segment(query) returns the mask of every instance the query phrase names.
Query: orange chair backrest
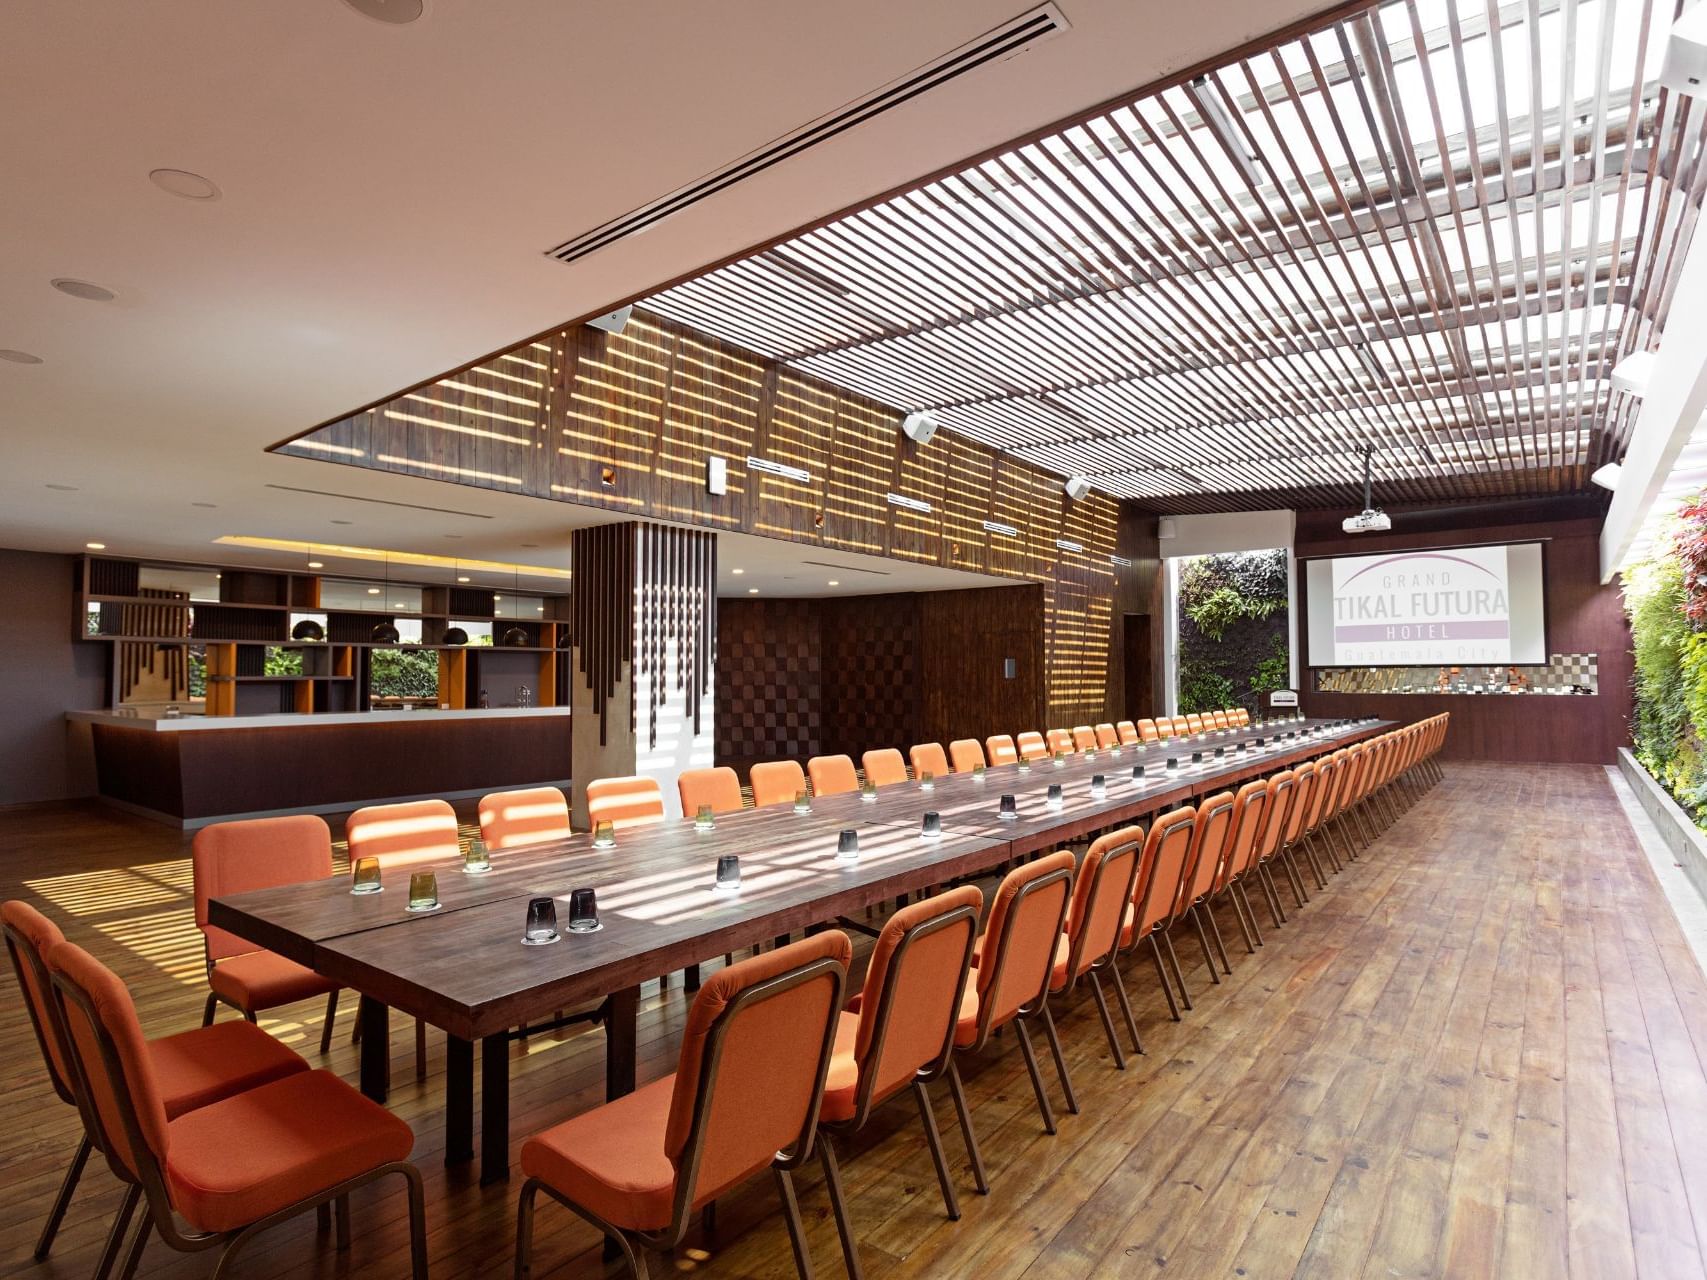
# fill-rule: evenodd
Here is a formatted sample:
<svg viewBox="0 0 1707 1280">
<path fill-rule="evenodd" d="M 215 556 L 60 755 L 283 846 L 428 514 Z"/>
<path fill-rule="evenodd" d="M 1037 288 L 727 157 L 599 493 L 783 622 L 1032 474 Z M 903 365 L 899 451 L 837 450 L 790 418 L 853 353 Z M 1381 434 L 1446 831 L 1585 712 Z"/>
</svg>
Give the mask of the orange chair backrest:
<svg viewBox="0 0 1707 1280">
<path fill-rule="evenodd" d="M 1285 839 L 1288 844 L 1300 839 L 1305 829 L 1305 822 L 1314 802 L 1319 780 L 1315 763 L 1308 760 L 1293 767 L 1295 791 L 1285 829 Z"/>
<path fill-rule="evenodd" d="M 1065 931 L 1070 943 L 1067 985 L 1074 981 L 1118 948 L 1125 917 L 1134 892 L 1145 835 L 1143 828 L 1135 825 L 1104 834 L 1093 842 L 1077 872 Z"/>
<path fill-rule="evenodd" d="M 1171 920 L 1182 889 L 1195 829 L 1196 811 L 1189 806 L 1161 816 L 1151 827 L 1144 851 L 1142 873 L 1136 888 L 1136 936 L 1144 937 L 1163 921 Z"/>
<path fill-rule="evenodd" d="M 1113 723 L 1098 723 L 1094 728 L 1095 742 L 1098 747 L 1104 749 L 1119 745 L 1123 741 Z"/>
<path fill-rule="evenodd" d="M 1215 710 L 1207 714 L 1206 718 L 1210 726 L 1216 729 L 1224 729 L 1230 726 L 1225 711 Z"/>
<path fill-rule="evenodd" d="M 568 800 L 561 790 L 551 785 L 488 794 L 480 801 L 478 811 L 482 840 L 489 853 L 568 839 L 572 834 Z"/>
<path fill-rule="evenodd" d="M 596 827 L 599 822 L 610 821 L 615 831 L 648 825 L 664 821 L 665 811 L 662 790 L 657 778 L 637 775 L 594 780 L 588 784 L 586 793 L 589 823 Z"/>
<path fill-rule="evenodd" d="M 1237 725 L 1241 727 L 1248 726 L 1251 718 L 1249 710 L 1244 708 L 1239 708 L 1235 710 L 1235 717 Z"/>
<path fill-rule="evenodd" d="M 738 775 L 732 768 L 725 766 L 685 770 L 677 778 L 678 793 L 683 817 L 693 818 L 701 806 L 709 806 L 713 813 L 737 812 L 745 806 Z"/>
<path fill-rule="evenodd" d="M 828 796 L 853 792 L 859 790 L 859 778 L 852 759 L 845 754 L 813 757 L 808 762 L 807 770 L 811 781 L 814 796 Z"/>
<path fill-rule="evenodd" d="M 1098 738 L 1095 730 L 1092 726 L 1084 725 L 1072 727 L 1071 734 L 1071 741 L 1074 750 L 1080 751 L 1095 750 L 1098 745 Z"/>
<path fill-rule="evenodd" d="M 457 820 L 453 808 L 444 800 L 431 799 L 420 801 L 364 807 L 351 814 L 345 823 L 351 863 L 362 857 L 377 857 L 382 868 L 406 868 L 423 862 L 456 860 L 460 854 Z"/>
<path fill-rule="evenodd" d="M 1267 792 L 1266 815 L 1258 849 L 1259 860 L 1266 861 L 1277 853 L 1281 845 L 1296 791 L 1293 770 L 1278 771 L 1267 780 Z"/>
<path fill-rule="evenodd" d="M 1023 731 L 1017 737 L 1017 748 L 1020 758 L 1026 760 L 1035 760 L 1047 757 L 1050 753 L 1042 734 L 1035 731 Z"/>
<path fill-rule="evenodd" d="M 1136 726 L 1140 737 L 1140 741 L 1148 743 L 1157 741 L 1164 737 L 1172 737 L 1171 724 L 1153 719 L 1145 718 L 1138 721 Z"/>
<path fill-rule="evenodd" d="M 952 741 L 949 748 L 949 757 L 955 773 L 968 773 L 978 766 L 983 766 L 987 764 L 984 750 L 977 740 L 968 738 Z"/>
<path fill-rule="evenodd" d="M 1049 755 L 1072 753 L 1076 750 L 1073 732 L 1062 728 L 1055 728 L 1047 731 L 1046 740 Z"/>
<path fill-rule="evenodd" d="M 850 941 L 840 930 L 829 930 L 717 971 L 696 994 L 685 1024 L 665 1134 L 665 1155 L 677 1166 L 676 1219 L 696 1202 L 716 1195 L 772 1163 L 780 1153 L 803 1156 L 814 1130 L 851 957 Z"/>
<path fill-rule="evenodd" d="M 1138 726 L 1132 720 L 1123 720 L 1116 723 L 1115 728 L 1119 743 L 1123 745 L 1137 745 L 1142 739 Z"/>
<path fill-rule="evenodd" d="M 915 779 L 922 778 L 926 772 L 939 779 L 947 776 L 950 770 L 948 758 L 939 743 L 926 743 L 912 746 L 909 750 L 909 759 Z"/>
<path fill-rule="evenodd" d="M 1181 900 L 1181 906 L 1187 906 L 1205 897 L 1212 892 L 1228 850 L 1227 845 L 1231 833 L 1235 796 L 1230 792 L 1222 792 L 1203 799 L 1199 805 L 1192 846 L 1188 859 L 1190 868 Z"/>
<path fill-rule="evenodd" d="M 996 766 L 1016 763 L 1020 757 L 1013 737 L 1009 735 L 992 735 L 985 740 L 985 749 L 989 765 Z"/>
<path fill-rule="evenodd" d="M 1023 1010 L 1027 1012 L 1046 996 L 1071 895 L 1074 861 L 1071 851 L 1058 851 L 1020 867 L 1005 877 L 990 904 L 977 974 L 980 1040 L 990 1031 L 1006 1023 Z"/>
<path fill-rule="evenodd" d="M 904 907 L 889 917 L 873 947 L 864 982 L 854 1055 L 860 1075 L 860 1107 L 880 1102 L 912 1082 L 921 1071 L 941 1070 L 951 1050 L 983 901 L 977 887 L 964 886 Z"/>
<path fill-rule="evenodd" d="M 1308 835 L 1316 830 L 1328 812 L 1332 794 L 1340 784 L 1341 762 L 1334 753 L 1315 760 L 1317 779 L 1306 820 L 1303 827 L 1303 834 Z"/>
<path fill-rule="evenodd" d="M 1243 875 L 1254 862 L 1262 830 L 1267 801 L 1267 782 L 1257 778 L 1242 785 L 1235 795 L 1231 830 L 1221 872 L 1215 887 L 1217 891 L 1236 877 Z"/>
<path fill-rule="evenodd" d="M 784 803 L 793 803 L 801 792 L 806 791 L 806 777 L 799 764 L 791 759 L 758 763 L 751 767 L 749 776 L 755 808 Z"/>
<path fill-rule="evenodd" d="M 195 920 L 205 939 L 207 958 L 214 961 L 259 950 L 258 945 L 209 924 L 208 904 L 211 898 L 327 878 L 333 875 L 331 836 L 327 822 L 315 815 L 294 815 L 210 824 L 198 830 L 193 840 L 191 856 Z"/>
<path fill-rule="evenodd" d="M 168 1149 L 168 1120 L 154 1072 L 152 1056 L 126 985 L 109 969 L 77 945 L 63 941 L 51 949 L 45 958 L 63 1012 L 68 1044 L 89 1108 L 88 1116 L 99 1129 L 95 1145 L 138 1178 L 146 1164 L 163 1162 Z"/>
<path fill-rule="evenodd" d="M 1188 718 L 1184 716 L 1174 716 L 1169 720 L 1175 737 L 1183 736 L 1192 732 Z"/>
<path fill-rule="evenodd" d="M 16 899 L 0 903 L 0 930 L 4 936 L 31 1023 L 54 1091 L 66 1103 L 75 1103 L 75 1084 L 56 1007 L 51 1003 L 50 978 L 44 957 L 65 939 L 55 924 L 31 905 Z"/>
<path fill-rule="evenodd" d="M 1203 731 L 1205 727 L 1203 717 L 1198 713 L 1188 713 L 1185 718 L 1187 726 L 1190 732 L 1195 734 Z"/>
<path fill-rule="evenodd" d="M 865 780 L 879 787 L 898 784 L 907 781 L 906 765 L 898 749 L 891 748 L 869 750 L 863 753 L 861 763 Z"/>
</svg>

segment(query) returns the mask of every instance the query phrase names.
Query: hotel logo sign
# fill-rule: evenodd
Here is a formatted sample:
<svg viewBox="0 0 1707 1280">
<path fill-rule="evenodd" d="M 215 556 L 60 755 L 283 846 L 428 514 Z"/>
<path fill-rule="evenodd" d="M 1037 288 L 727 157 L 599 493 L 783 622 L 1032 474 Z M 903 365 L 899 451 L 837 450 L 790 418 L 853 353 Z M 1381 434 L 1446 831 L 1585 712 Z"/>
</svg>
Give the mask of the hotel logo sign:
<svg viewBox="0 0 1707 1280">
<path fill-rule="evenodd" d="M 1408 665 L 1503 663 L 1512 661 L 1511 607 L 1506 548 L 1462 548 L 1446 552 L 1414 552 L 1333 564 L 1333 640 L 1338 660 L 1349 664 Z"/>
</svg>

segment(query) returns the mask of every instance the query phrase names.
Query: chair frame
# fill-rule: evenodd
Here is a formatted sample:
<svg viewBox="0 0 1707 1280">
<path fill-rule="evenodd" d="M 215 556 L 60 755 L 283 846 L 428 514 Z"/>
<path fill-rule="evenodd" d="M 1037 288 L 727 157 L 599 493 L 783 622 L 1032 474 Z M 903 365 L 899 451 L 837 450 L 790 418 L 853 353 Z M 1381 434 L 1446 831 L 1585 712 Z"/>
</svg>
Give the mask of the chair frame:
<svg viewBox="0 0 1707 1280">
<path fill-rule="evenodd" d="M 1126 1058 L 1118 1040 L 1101 981 L 1101 974 L 1106 971 L 1110 975 L 1121 1012 L 1136 1053 L 1144 1053 L 1136 1023 L 1117 963 L 1125 906 L 1133 900 L 1148 832 L 1143 827 L 1127 828 L 1136 833 L 1118 841 L 1099 858 L 1093 881 L 1085 896 L 1086 912 L 1104 890 L 1109 861 L 1126 856 L 1130 864 L 1120 896 L 1122 908 L 1115 916 L 1114 934 L 1104 955 L 1093 962 L 1082 974 L 1078 972 L 1086 947 L 1090 945 L 1088 929 L 1081 928 L 1071 941 L 1068 962 L 1068 982 L 1053 995 L 1064 996 L 1074 990 L 1081 976 L 1087 979 L 1117 1069 L 1126 1070 Z"/>
<path fill-rule="evenodd" d="M 514 1277 L 525 1280 L 531 1270 L 534 1219 L 537 1195 L 541 1191 L 615 1242 L 636 1280 L 649 1280 L 645 1250 L 665 1253 L 675 1248 L 685 1235 L 693 1216 L 693 1194 L 703 1153 L 709 1105 L 728 1030 L 734 1019 L 748 1006 L 829 974 L 833 983 L 813 1098 L 795 1141 L 777 1155 L 771 1166 L 786 1220 L 797 1269 L 803 1280 L 811 1280 L 811 1264 L 791 1173 L 811 1158 L 824 1086 L 831 1060 L 847 972 L 835 958 L 823 957 L 742 990 L 709 1027 L 688 1137 L 677 1166 L 671 1224 L 659 1231 L 627 1231 L 572 1202 L 540 1178 L 528 1178 L 521 1188 L 518 1206 Z"/>
<path fill-rule="evenodd" d="M 412 1273 L 415 1280 L 427 1280 L 427 1261 L 423 1183 L 418 1169 L 409 1160 L 389 1162 L 301 1199 L 243 1227 L 226 1231 L 201 1232 L 180 1230 L 157 1155 L 144 1137 L 116 1044 L 84 990 L 58 973 L 51 975 L 57 998 L 74 1003 L 86 1018 L 100 1050 L 104 1072 L 113 1082 L 126 1081 L 128 1087 L 113 1089 L 113 1101 L 123 1121 L 128 1146 L 139 1166 L 134 1172 L 111 1154 L 111 1139 L 97 1109 L 86 1100 L 92 1092 L 87 1066 L 74 1048 L 71 1057 L 86 1123 L 92 1126 L 112 1174 L 129 1187 L 119 1219 L 127 1225 L 139 1199 L 146 1196 L 149 1211 L 126 1253 L 122 1277 L 127 1280 L 134 1275 L 150 1236 L 156 1234 L 175 1251 L 190 1253 L 224 1246 L 212 1275 L 214 1280 L 227 1276 L 234 1258 L 252 1237 L 311 1208 L 320 1211 L 322 1223 L 332 1205 L 337 1209 L 337 1250 L 345 1251 L 350 1247 L 350 1192 L 386 1176 L 401 1174 L 408 1187 Z"/>
</svg>

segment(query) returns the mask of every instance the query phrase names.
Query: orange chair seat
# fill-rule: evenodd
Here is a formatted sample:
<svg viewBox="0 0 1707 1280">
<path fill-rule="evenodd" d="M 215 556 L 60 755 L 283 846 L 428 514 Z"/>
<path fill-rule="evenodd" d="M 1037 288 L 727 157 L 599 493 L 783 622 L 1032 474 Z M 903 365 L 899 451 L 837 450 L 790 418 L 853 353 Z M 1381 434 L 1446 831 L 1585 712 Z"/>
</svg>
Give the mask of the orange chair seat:
<svg viewBox="0 0 1707 1280">
<path fill-rule="evenodd" d="M 861 994 L 856 994 L 840 1017 L 819 1118 L 828 1123 L 852 1119 L 856 1109 L 859 1077 L 855 1052 L 860 1022 Z M 975 1035 L 979 1004 L 974 983 L 969 980 L 966 985 L 957 1022 L 957 1044 L 960 1028 L 969 1026 Z"/>
<path fill-rule="evenodd" d="M 522 1148 L 520 1163 L 525 1176 L 542 1180 L 570 1201 L 616 1227 L 634 1231 L 656 1231 L 670 1226 L 676 1172 L 665 1152 L 665 1137 L 675 1080 L 674 1073 L 627 1095 L 569 1119 L 529 1139 Z"/>
<path fill-rule="evenodd" d="M 148 1041 L 149 1054 L 162 1101 L 169 1120 L 261 1085 L 309 1070 L 305 1059 L 260 1029 L 244 1021 L 229 1021 Z"/>
<path fill-rule="evenodd" d="M 170 1122 L 165 1172 L 175 1208 L 199 1231 L 236 1230 L 327 1188 L 391 1162 L 407 1159 L 414 1142 L 409 1126 L 329 1072 L 316 1069 L 289 1076 L 187 1114 Z"/>
<path fill-rule="evenodd" d="M 339 984 L 273 952 L 261 950 L 243 954 L 218 962 L 212 969 L 209 980 L 212 991 L 223 1000 L 246 1012 L 268 1010 L 339 990 Z"/>
</svg>

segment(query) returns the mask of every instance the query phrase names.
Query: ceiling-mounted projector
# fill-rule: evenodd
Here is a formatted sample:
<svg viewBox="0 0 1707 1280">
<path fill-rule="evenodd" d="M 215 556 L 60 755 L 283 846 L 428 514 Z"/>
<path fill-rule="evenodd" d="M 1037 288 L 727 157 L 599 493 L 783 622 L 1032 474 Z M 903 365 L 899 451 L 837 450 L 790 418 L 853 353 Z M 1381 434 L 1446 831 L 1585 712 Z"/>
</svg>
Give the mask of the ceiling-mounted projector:
<svg viewBox="0 0 1707 1280">
<path fill-rule="evenodd" d="M 1376 532 L 1391 530 L 1391 519 L 1384 512 L 1374 507 L 1372 500 L 1372 452 L 1367 446 L 1364 451 L 1364 497 L 1363 510 L 1357 514 L 1344 518 L 1341 528 L 1348 533 Z"/>
<path fill-rule="evenodd" d="M 940 425 L 936 416 L 931 411 L 918 411 L 907 415 L 902 424 L 903 433 L 910 439 L 920 444 L 926 443 L 934 436 Z"/>
</svg>

